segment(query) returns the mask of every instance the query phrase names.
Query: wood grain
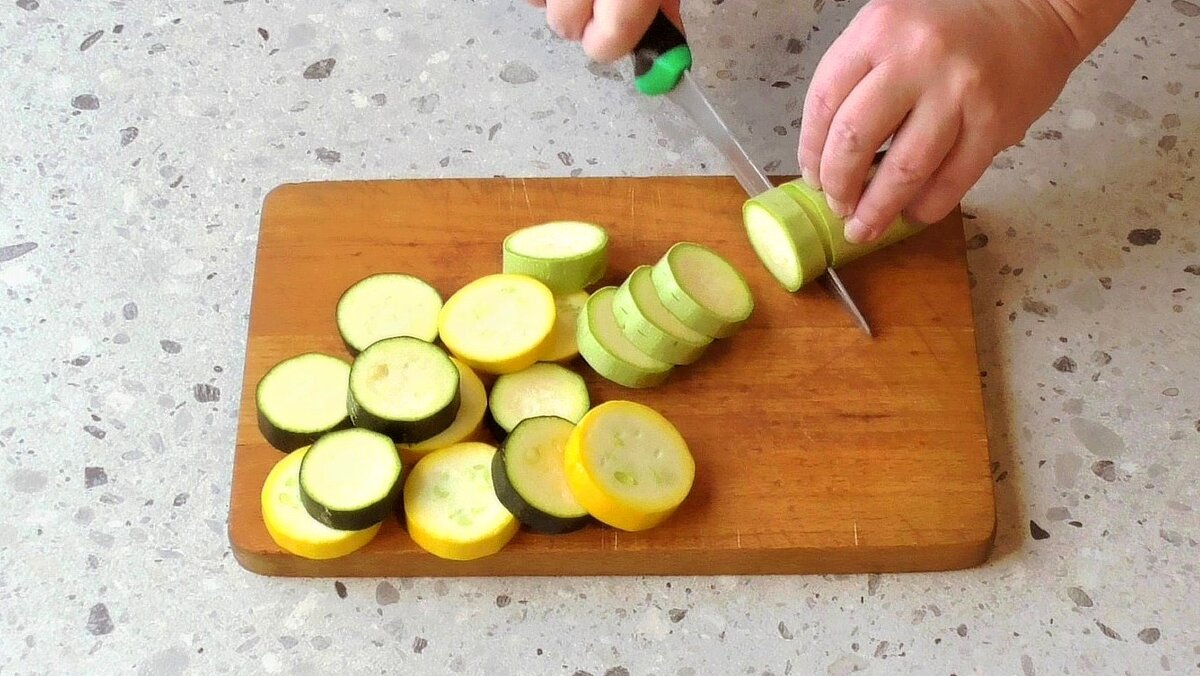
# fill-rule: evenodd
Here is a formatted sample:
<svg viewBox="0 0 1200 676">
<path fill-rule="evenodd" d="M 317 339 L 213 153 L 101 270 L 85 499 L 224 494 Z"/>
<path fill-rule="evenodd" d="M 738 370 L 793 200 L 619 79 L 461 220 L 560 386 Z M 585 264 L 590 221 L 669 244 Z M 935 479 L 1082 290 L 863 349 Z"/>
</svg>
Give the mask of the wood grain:
<svg viewBox="0 0 1200 676">
<path fill-rule="evenodd" d="M 237 561 L 253 572 L 286 576 L 446 576 L 825 573 L 943 570 L 980 565 L 990 553 L 995 527 L 994 502 L 960 214 L 918 235 L 839 270 L 877 334 L 868 338 L 819 284 L 790 296 L 769 277 L 747 244 L 739 215 L 744 195 L 732 179 L 719 177 L 649 178 L 428 180 L 298 184 L 279 187 L 265 200 L 254 284 L 228 530 Z M 741 334 L 714 344 L 699 363 L 678 369 L 663 387 L 632 391 L 600 379 L 580 361 L 595 401 L 628 398 L 655 407 L 676 424 L 690 443 L 699 469 L 694 491 L 678 514 L 658 529 L 631 534 L 596 525 L 563 537 L 521 533 L 500 554 L 470 562 L 448 562 L 419 551 L 396 521 L 389 521 L 374 543 L 346 558 L 317 562 L 286 555 L 272 542 L 261 521 L 259 498 L 262 480 L 281 455 L 265 443 L 255 425 L 254 388 L 268 367 L 289 356 L 314 349 L 346 357 L 335 328 L 333 310 L 341 291 L 367 274 L 398 270 L 422 276 L 447 296 L 471 279 L 500 269 L 501 237 L 517 227 L 554 219 L 586 219 L 603 224 L 612 235 L 609 283 L 616 284 L 637 265 L 654 261 L 676 241 L 691 240 L 713 247 L 743 270 L 756 297 L 757 309 Z"/>
</svg>

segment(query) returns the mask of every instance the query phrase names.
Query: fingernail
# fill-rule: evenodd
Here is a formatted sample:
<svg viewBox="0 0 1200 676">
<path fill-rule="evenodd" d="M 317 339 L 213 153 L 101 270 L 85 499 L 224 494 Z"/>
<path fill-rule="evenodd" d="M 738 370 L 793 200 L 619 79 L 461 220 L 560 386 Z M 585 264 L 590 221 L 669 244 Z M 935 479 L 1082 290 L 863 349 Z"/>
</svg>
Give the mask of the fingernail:
<svg viewBox="0 0 1200 676">
<path fill-rule="evenodd" d="M 827 194 L 826 197 L 827 203 L 831 211 L 833 211 L 839 218 L 846 218 L 852 213 L 852 209 L 838 200 Z"/>
<path fill-rule="evenodd" d="M 851 218 L 846 224 L 844 230 L 844 237 L 848 243 L 859 244 L 871 241 L 874 237 L 874 233 L 862 222 L 856 218 Z"/>
<path fill-rule="evenodd" d="M 802 178 L 805 183 L 816 190 L 820 190 L 820 186 L 816 179 L 813 171 L 805 167 L 802 171 Z"/>
</svg>

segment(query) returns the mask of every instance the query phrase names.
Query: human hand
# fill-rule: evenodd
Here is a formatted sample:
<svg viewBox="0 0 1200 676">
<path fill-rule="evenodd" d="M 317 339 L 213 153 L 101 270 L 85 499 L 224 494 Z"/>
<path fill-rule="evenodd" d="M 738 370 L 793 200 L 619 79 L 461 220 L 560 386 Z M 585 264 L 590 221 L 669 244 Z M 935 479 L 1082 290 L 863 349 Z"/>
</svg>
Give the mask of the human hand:
<svg viewBox="0 0 1200 676">
<path fill-rule="evenodd" d="M 1030 126 L 1056 101 L 1070 74 L 1092 48 L 1080 41 L 1077 28 L 1064 19 L 1050 0 L 870 0 L 820 60 L 806 97 L 798 154 L 805 181 L 825 192 L 831 209 L 847 219 L 845 235 L 849 242 L 876 240 L 901 213 L 920 223 L 934 223 L 948 214 L 985 171 L 996 154 L 1021 140 Z M 875 153 L 890 137 L 893 141 L 880 165 L 869 178 Z"/>
<path fill-rule="evenodd" d="M 586 54 L 596 62 L 609 63 L 631 52 L 644 35 L 660 9 L 682 31 L 679 0 L 528 0 L 529 4 L 545 8 L 547 24 L 562 38 L 580 43 Z"/>
</svg>

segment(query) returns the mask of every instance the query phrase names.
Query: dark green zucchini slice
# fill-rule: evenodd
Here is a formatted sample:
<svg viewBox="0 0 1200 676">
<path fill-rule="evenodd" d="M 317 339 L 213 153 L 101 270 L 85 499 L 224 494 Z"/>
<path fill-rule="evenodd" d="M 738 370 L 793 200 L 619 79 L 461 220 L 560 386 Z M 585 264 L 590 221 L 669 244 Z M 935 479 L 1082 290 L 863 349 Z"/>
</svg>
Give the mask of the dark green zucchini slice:
<svg viewBox="0 0 1200 676">
<path fill-rule="evenodd" d="M 555 363 L 538 363 L 518 372 L 499 376 L 493 385 L 489 399 L 489 412 L 494 434 L 501 440 L 522 421 L 531 417 L 553 416 L 565 419 L 575 424 L 590 409 L 590 397 L 584 378 L 574 371 Z"/>
<path fill-rule="evenodd" d="M 256 388 L 256 404 L 258 428 L 267 442 L 279 450 L 289 452 L 311 444 L 324 434 L 351 426 L 347 405 L 350 365 L 342 360 L 322 353 L 305 353 L 286 359 L 272 367 L 260 380 Z"/>
<path fill-rule="evenodd" d="M 320 438 L 307 450 L 299 471 L 300 498 L 305 510 L 318 522 L 337 530 L 361 530 L 381 522 L 391 514 L 402 492 L 403 465 L 394 442 L 385 435 L 365 429 L 347 429 L 328 434 Z"/>
<path fill-rule="evenodd" d="M 348 404 L 351 418 L 355 426 L 386 434 L 398 443 L 416 443 L 435 436 L 449 427 L 456 417 L 461 403 L 459 370 L 441 347 L 410 336 L 401 336 L 378 341 L 370 345 L 357 356 L 350 371 Z"/>
<path fill-rule="evenodd" d="M 590 518 L 587 512 L 573 497 L 564 472 L 564 447 L 575 425 L 570 421 L 556 416 L 541 416 L 523 420 L 513 430 L 493 458 L 492 466 L 493 484 L 498 499 L 519 521 L 532 531 L 550 534 L 559 534 L 578 530 L 587 524 Z"/>
</svg>

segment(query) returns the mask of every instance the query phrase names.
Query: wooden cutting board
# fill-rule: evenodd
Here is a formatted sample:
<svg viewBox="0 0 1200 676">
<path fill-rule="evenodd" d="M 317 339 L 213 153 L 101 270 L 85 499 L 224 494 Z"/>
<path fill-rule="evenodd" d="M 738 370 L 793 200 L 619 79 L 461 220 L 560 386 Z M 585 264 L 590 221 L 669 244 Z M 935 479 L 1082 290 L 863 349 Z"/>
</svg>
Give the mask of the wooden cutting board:
<svg viewBox="0 0 1200 676">
<path fill-rule="evenodd" d="M 733 179 L 720 177 L 638 178 L 416 180 L 285 185 L 270 193 L 264 204 L 253 293 L 229 519 L 230 544 L 241 565 L 260 574 L 292 576 L 449 576 L 826 573 L 944 570 L 979 565 L 989 554 L 995 529 L 994 500 L 960 214 L 905 241 L 846 266 L 839 272 L 877 333 L 868 338 L 819 284 L 790 296 L 769 277 L 749 247 L 739 217 L 744 194 Z M 756 297 L 757 310 L 737 336 L 717 342 L 695 365 L 678 368 L 664 387 L 633 391 L 601 380 L 580 360 L 595 402 L 625 397 L 655 407 L 680 428 L 697 460 L 695 489 L 677 515 L 657 529 L 632 534 L 597 525 L 562 537 L 521 532 L 500 554 L 470 562 L 443 561 L 419 550 L 393 519 L 369 546 L 341 560 L 309 561 L 283 553 L 261 524 L 261 483 L 281 454 L 266 444 L 256 426 L 254 387 L 268 368 L 286 357 L 312 349 L 347 357 L 335 329 L 334 306 L 343 289 L 373 272 L 402 271 L 423 277 L 447 297 L 470 279 L 500 270 L 502 237 L 517 227 L 555 219 L 585 219 L 603 224 L 611 233 L 611 266 L 605 283 L 617 284 L 638 264 L 652 263 L 676 241 L 689 240 L 713 247 L 744 272 Z"/>
</svg>

